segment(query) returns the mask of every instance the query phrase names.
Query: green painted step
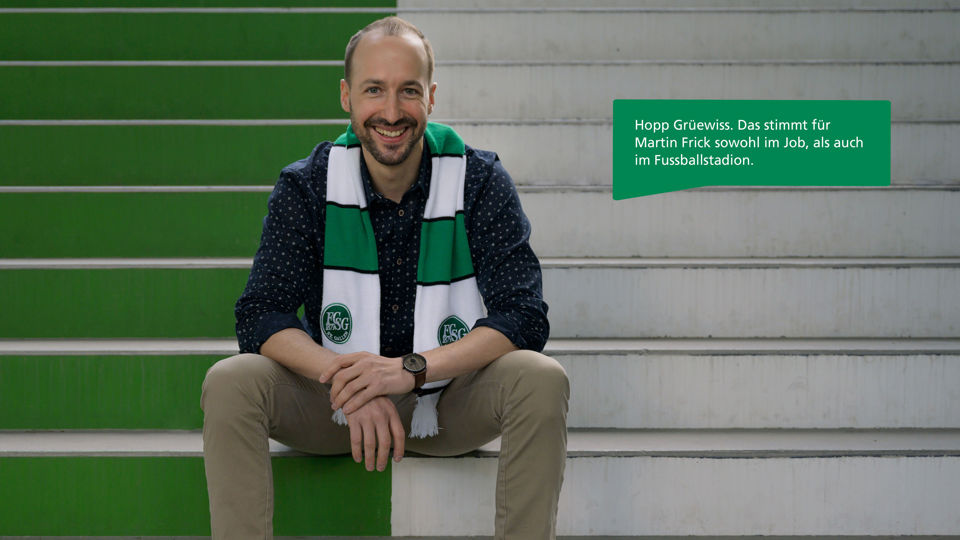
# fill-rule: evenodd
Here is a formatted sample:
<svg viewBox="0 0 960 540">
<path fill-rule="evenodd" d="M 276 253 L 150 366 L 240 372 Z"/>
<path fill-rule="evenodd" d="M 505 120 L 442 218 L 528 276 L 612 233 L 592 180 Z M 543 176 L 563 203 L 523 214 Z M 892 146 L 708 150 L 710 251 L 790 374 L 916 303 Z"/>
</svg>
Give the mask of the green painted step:
<svg viewBox="0 0 960 540">
<path fill-rule="evenodd" d="M 273 185 L 282 167 L 307 156 L 320 141 L 336 139 L 347 128 L 345 119 L 343 124 L 331 125 L 0 125 L 0 186 L 182 185 Z M 328 94 L 330 101 L 336 101 L 336 94 L 332 88 Z"/>
<path fill-rule="evenodd" d="M 3 488 L 3 503 L 0 507 L 0 535 L 101 536 L 126 535 L 148 536 L 187 535 L 209 535 L 209 513 L 202 457 L 114 457 L 0 457 L 0 484 Z M 390 535 L 391 472 L 368 473 L 348 457 L 273 457 L 275 500 L 274 529 L 278 535 Z M 363 506 L 347 502 L 365 500 Z"/>
<path fill-rule="evenodd" d="M 267 66 L 218 66 L 203 65 L 115 66 L 31 66 L 8 65 L 0 67 L 0 119 L 271 119 L 348 118 L 339 105 L 338 90 L 343 71 L 341 66 L 291 65 Z"/>
<path fill-rule="evenodd" d="M 1 258 L 165 257 L 253 257 L 259 244 L 263 218 L 266 214 L 269 192 L 199 192 L 181 193 L 145 192 L 123 193 L 6 193 L 0 194 L 0 228 L 7 239 L 0 248 Z"/>
<path fill-rule="evenodd" d="M 36 61 L 149 60 L 343 60 L 345 45 L 354 33 L 385 13 L 236 13 L 159 13 L 151 12 L 97 13 L 35 13 L 0 13 L 0 57 L 4 60 Z"/>
<path fill-rule="evenodd" d="M 0 289 L 3 293 L 3 308 L 0 312 L 0 338 L 161 337 L 231 337 L 235 335 L 233 308 L 245 285 L 249 268 L 163 268 L 63 269 L 8 269 L 0 269 Z"/>
<path fill-rule="evenodd" d="M 144 429 L 185 430 L 202 429 L 201 388 L 207 369 L 219 360 L 230 355 L 170 355 L 114 356 L 104 355 L 0 356 L 0 430 L 73 429 Z"/>
</svg>

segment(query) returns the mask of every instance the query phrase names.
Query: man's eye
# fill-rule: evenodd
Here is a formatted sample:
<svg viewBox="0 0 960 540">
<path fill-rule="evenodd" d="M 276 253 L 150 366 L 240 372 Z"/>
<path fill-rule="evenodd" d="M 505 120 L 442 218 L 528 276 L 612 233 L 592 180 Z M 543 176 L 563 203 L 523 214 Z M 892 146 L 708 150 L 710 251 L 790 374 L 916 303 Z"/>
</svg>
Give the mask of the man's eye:
<svg viewBox="0 0 960 540">
<path fill-rule="evenodd" d="M 366 88 L 366 92 L 372 94 L 380 93 L 379 92 L 380 89 L 376 87 L 372 87 L 367 89 Z"/>
<path fill-rule="evenodd" d="M 404 90 L 407 95 L 415 96 L 419 96 L 420 94 L 419 90 L 418 90 L 414 88 L 408 88 Z"/>
</svg>

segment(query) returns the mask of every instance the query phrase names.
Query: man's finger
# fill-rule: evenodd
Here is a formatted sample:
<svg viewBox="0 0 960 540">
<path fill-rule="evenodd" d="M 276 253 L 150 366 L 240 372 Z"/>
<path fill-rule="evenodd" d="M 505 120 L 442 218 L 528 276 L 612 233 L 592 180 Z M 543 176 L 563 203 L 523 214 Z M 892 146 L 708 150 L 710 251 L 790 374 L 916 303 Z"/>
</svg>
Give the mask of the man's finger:
<svg viewBox="0 0 960 540">
<path fill-rule="evenodd" d="M 341 406 L 344 410 L 345 414 L 349 414 L 357 410 L 369 402 L 369 401 L 378 396 L 377 392 L 372 387 L 367 387 L 349 397 Z M 347 395 L 346 388 L 342 395 Z"/>
<path fill-rule="evenodd" d="M 394 449 L 394 459 L 397 463 L 403 458 L 405 447 L 405 434 L 403 426 L 398 414 L 395 408 L 392 408 L 389 413 L 390 429 L 392 434 Z"/>
<path fill-rule="evenodd" d="M 362 429 L 357 421 L 353 420 L 348 420 L 349 429 L 350 431 L 351 451 L 353 459 L 356 463 L 360 463 L 362 458 L 362 446 L 363 436 Z"/>
<path fill-rule="evenodd" d="M 368 383 L 365 377 L 359 377 L 352 380 L 348 383 L 335 395 L 331 389 L 331 403 L 334 409 L 341 408 L 360 392 L 364 390 Z M 355 407 L 349 411 L 344 410 L 346 414 L 354 411 L 359 407 Z"/>
<path fill-rule="evenodd" d="M 378 451 L 376 463 L 378 472 L 384 471 L 389 460 L 389 456 L 391 445 L 390 427 L 387 418 L 381 418 L 376 423 L 376 429 L 378 441 Z"/>
<path fill-rule="evenodd" d="M 347 366 L 352 365 L 353 361 L 347 357 L 342 355 L 335 358 L 327 368 L 327 369 L 323 371 L 318 379 L 320 382 L 325 383 L 329 381 L 338 371 Z"/>
<path fill-rule="evenodd" d="M 374 469 L 374 462 L 376 451 L 376 430 L 373 422 L 368 420 L 368 421 L 363 422 L 363 437 L 364 459 L 366 470 L 372 472 Z"/>
<path fill-rule="evenodd" d="M 331 403 L 335 403 L 335 400 L 343 390 L 346 385 L 354 380 L 364 372 L 356 366 L 351 366 L 341 370 L 333 377 L 330 391 Z M 335 409 L 340 407 L 336 406 Z"/>
</svg>

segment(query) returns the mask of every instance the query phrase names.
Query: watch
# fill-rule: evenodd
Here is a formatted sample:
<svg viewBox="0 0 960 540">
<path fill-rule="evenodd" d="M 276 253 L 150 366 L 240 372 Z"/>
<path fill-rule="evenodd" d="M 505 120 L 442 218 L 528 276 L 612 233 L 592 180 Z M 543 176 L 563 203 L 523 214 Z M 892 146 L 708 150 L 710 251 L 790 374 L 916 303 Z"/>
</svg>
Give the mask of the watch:
<svg viewBox="0 0 960 540">
<path fill-rule="evenodd" d="M 402 365 L 403 369 L 413 374 L 415 378 L 415 384 L 413 390 L 415 392 L 421 388 L 426 381 L 426 374 L 427 366 L 425 357 L 417 353 L 410 353 L 402 356 Z"/>
</svg>

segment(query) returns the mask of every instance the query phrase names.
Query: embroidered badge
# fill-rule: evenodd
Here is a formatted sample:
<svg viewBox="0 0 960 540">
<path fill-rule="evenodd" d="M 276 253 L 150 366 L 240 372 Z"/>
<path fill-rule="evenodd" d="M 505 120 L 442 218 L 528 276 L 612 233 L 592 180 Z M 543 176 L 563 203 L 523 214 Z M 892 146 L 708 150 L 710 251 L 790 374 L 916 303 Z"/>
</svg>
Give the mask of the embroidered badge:
<svg viewBox="0 0 960 540">
<path fill-rule="evenodd" d="M 454 315 L 450 315 L 439 325 L 437 337 L 440 345 L 445 345 L 457 341 L 470 331 L 466 324 L 461 319 Z"/>
<path fill-rule="evenodd" d="M 325 307 L 321 314 L 321 325 L 322 331 L 329 341 L 336 344 L 342 344 L 348 341 L 352 332 L 352 317 L 350 311 L 344 304 L 338 303 L 332 303 Z"/>
</svg>

